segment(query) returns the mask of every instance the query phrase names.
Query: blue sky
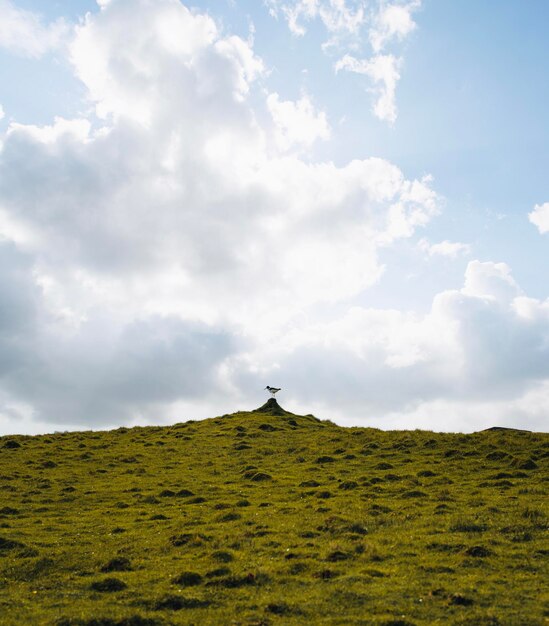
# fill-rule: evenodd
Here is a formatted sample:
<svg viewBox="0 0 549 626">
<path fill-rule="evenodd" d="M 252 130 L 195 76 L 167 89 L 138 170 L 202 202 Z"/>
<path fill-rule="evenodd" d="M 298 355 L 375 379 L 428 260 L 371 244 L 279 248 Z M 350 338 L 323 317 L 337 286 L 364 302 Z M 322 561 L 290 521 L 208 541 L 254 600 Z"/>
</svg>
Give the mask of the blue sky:
<svg viewBox="0 0 549 626">
<path fill-rule="evenodd" d="M 543 29 L 549 17 L 547 2 L 485 2 L 346 0 L 203 1 L 187 5 L 176 0 L 64 1 L 0 0 L 0 134 L 0 242 L 4 247 L 4 358 L 0 364 L 0 432 L 12 432 L 169 421 L 171 415 L 203 417 L 258 403 L 265 383 L 284 387 L 289 405 L 342 423 L 444 430 L 472 430 L 496 424 L 546 429 L 549 394 L 549 125 L 547 121 L 549 44 Z M 14 324 L 16 310 L 29 315 L 25 327 Z M 34 354 L 23 338 L 35 337 Z"/>
</svg>

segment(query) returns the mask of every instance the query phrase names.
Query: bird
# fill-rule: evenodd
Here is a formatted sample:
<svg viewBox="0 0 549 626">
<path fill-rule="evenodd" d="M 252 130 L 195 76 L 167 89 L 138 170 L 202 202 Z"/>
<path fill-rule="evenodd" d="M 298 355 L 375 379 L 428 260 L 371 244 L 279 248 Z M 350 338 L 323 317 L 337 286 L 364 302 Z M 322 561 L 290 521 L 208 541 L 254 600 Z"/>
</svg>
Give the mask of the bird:
<svg viewBox="0 0 549 626">
<path fill-rule="evenodd" d="M 272 396 L 274 397 L 277 392 L 281 390 L 280 388 L 270 387 L 272 386 L 266 386 L 265 389 L 269 391 Z"/>
</svg>

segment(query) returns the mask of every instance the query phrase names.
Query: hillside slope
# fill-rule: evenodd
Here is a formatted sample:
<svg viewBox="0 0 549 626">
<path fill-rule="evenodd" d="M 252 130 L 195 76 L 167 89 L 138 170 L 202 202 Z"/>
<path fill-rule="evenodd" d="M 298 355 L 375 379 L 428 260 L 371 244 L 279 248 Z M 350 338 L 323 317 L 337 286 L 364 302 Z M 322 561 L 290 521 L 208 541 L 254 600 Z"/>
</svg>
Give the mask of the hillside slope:
<svg viewBox="0 0 549 626">
<path fill-rule="evenodd" d="M 549 610 L 546 582 L 549 578 L 547 550 L 549 435 L 498 429 L 467 435 L 424 432 L 387 432 L 365 428 L 345 428 L 307 416 L 292 415 L 272 400 L 258 410 L 169 426 L 0 438 L 0 612 L 2 624 L 55 624 L 59 626 L 151 626 L 173 624 L 219 625 L 322 624 L 400 625 L 463 624 L 483 626 L 548 624 Z"/>
</svg>

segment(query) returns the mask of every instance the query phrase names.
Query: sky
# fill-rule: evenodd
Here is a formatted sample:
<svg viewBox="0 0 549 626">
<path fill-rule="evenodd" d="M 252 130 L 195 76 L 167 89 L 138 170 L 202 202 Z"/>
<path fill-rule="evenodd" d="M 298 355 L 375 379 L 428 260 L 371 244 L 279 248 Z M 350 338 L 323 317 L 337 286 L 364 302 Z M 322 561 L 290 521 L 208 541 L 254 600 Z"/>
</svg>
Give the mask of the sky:
<svg viewBox="0 0 549 626">
<path fill-rule="evenodd" d="M 488 2 L 437 0 L 169 0 L 0 0 L 0 435 L 178 422 L 256 408 L 267 399 L 266 384 L 283 388 L 277 397 L 284 408 L 350 426 L 468 432 L 499 426 L 547 431 L 549 423 L 549 84 L 547 72 L 549 4 L 545 0 Z"/>
</svg>

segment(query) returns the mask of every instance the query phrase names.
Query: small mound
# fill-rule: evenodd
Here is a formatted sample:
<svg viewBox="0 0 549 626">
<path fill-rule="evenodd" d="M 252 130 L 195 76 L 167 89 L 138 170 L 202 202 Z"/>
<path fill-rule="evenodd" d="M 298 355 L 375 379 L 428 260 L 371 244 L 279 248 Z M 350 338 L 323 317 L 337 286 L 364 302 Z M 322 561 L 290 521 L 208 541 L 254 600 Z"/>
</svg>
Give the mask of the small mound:
<svg viewBox="0 0 549 626">
<path fill-rule="evenodd" d="M 21 444 L 15 440 L 8 440 L 4 442 L 3 448 L 10 449 L 16 449 L 21 448 Z"/>
<path fill-rule="evenodd" d="M 477 558 L 483 558 L 488 557 L 493 555 L 492 551 L 485 547 L 481 546 L 472 546 L 465 551 L 465 555 Z"/>
<path fill-rule="evenodd" d="M 525 433 L 532 432 L 527 430 L 521 429 L 511 428 L 498 426 L 494 426 L 480 431 L 481 432 L 520 432 Z"/>
<path fill-rule="evenodd" d="M 193 572 L 183 572 L 172 580 L 173 583 L 183 587 L 200 585 L 202 582 L 202 577 L 199 573 Z"/>
<path fill-rule="evenodd" d="M 187 597 L 170 595 L 165 597 L 154 604 L 154 609 L 159 610 L 169 610 L 178 611 L 184 609 L 206 608 L 211 605 L 210 601 L 192 597 L 192 598 Z"/>
<path fill-rule="evenodd" d="M 0 537 L 0 552 L 6 552 L 10 550 L 20 549 L 22 548 L 26 548 L 25 544 L 13 540 Z"/>
<path fill-rule="evenodd" d="M 211 586 L 215 586 L 224 587 L 229 589 L 233 589 L 250 586 L 255 586 L 261 583 L 262 580 L 251 573 L 245 575 L 239 576 L 231 576 L 217 580 L 207 583 Z"/>
<path fill-rule="evenodd" d="M 275 427 L 270 424 L 261 424 L 258 428 L 263 431 L 268 432 L 273 432 L 279 430 L 279 429 Z"/>
<path fill-rule="evenodd" d="M 255 482 L 261 482 L 269 480 L 272 480 L 272 476 L 264 472 L 252 470 L 249 470 L 243 474 L 243 478 L 251 480 Z"/>
<path fill-rule="evenodd" d="M 265 404 L 258 408 L 252 412 L 258 413 L 262 413 L 275 416 L 293 415 L 293 414 L 283 409 L 278 403 L 275 398 L 270 398 Z"/>
<path fill-rule="evenodd" d="M 284 602 L 278 602 L 274 603 L 271 603 L 266 606 L 265 610 L 270 613 L 277 615 L 285 615 L 293 612 L 290 606 Z"/>
<path fill-rule="evenodd" d="M 115 557 L 107 563 L 101 567 L 101 571 L 106 573 L 110 572 L 131 571 L 131 563 L 129 559 L 125 557 Z"/>
<path fill-rule="evenodd" d="M 19 510 L 12 507 L 6 506 L 0 509 L 0 515 L 4 516 L 11 515 L 17 515 L 19 514 Z"/>
<path fill-rule="evenodd" d="M 225 551 L 217 551 L 212 554 L 212 558 L 217 561 L 220 562 L 225 563 L 232 562 L 234 559 L 233 555 L 229 552 Z"/>
<path fill-rule="evenodd" d="M 96 617 L 89 619 L 81 619 L 61 618 L 56 624 L 56 626 L 162 626 L 164 623 L 154 619 L 142 617 L 138 615 L 128 617 L 119 619 L 104 617 Z"/>
<path fill-rule="evenodd" d="M 102 592 L 116 592 L 121 591 L 127 588 L 126 583 L 116 578 L 106 578 L 101 580 L 95 581 L 91 583 L 90 587 L 93 591 Z"/>
</svg>

